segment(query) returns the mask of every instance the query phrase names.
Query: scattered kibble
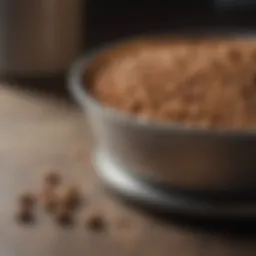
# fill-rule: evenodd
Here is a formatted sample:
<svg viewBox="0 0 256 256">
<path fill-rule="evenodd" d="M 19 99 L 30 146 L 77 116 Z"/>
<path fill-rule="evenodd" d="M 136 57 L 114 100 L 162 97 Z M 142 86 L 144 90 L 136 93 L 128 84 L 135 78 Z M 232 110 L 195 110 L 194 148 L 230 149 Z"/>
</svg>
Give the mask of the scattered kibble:
<svg viewBox="0 0 256 256">
<path fill-rule="evenodd" d="M 58 186 L 56 189 L 56 186 L 60 184 L 61 178 L 57 173 L 51 172 L 46 175 L 45 180 L 45 185 L 42 190 L 38 197 L 31 193 L 26 193 L 22 194 L 19 198 L 19 206 L 17 216 L 18 221 L 23 224 L 30 223 L 34 222 L 36 216 L 35 215 L 34 207 L 38 199 L 40 204 L 44 207 L 45 211 L 52 216 L 55 221 L 61 226 L 72 226 L 74 223 L 74 216 L 76 208 L 81 204 L 83 199 L 82 194 L 78 186 L 73 185 L 71 186 Z M 100 232 L 106 229 L 106 222 L 103 216 L 100 212 L 96 211 L 92 212 L 86 212 L 86 216 L 85 225 L 89 230 L 96 232 Z M 125 223 L 121 222 L 120 225 L 125 225 Z"/>
<path fill-rule="evenodd" d="M 92 214 L 86 217 L 86 221 L 85 223 L 87 228 L 91 229 L 90 230 L 99 232 L 104 230 L 105 228 L 105 222 L 102 216 L 98 214 L 94 213 L 95 214 Z"/>
<path fill-rule="evenodd" d="M 45 210 L 50 213 L 54 213 L 56 212 L 58 208 L 60 203 L 59 200 L 58 196 L 54 193 L 49 193 L 49 191 L 47 195 L 45 195 L 44 202 L 43 202 Z"/>
<path fill-rule="evenodd" d="M 67 209 L 66 209 L 62 207 L 61 207 L 57 213 L 56 215 L 56 219 L 58 223 L 62 226 L 69 226 L 73 224 L 73 217 L 72 212 Z"/>
<path fill-rule="evenodd" d="M 56 186 L 60 184 L 61 180 L 61 179 L 60 175 L 56 172 L 52 171 L 53 172 L 49 172 L 45 177 L 45 180 L 46 184 L 52 186 Z"/>
<path fill-rule="evenodd" d="M 30 193 L 25 193 L 21 195 L 19 200 L 20 204 L 21 207 L 24 208 L 30 208 L 30 209 L 34 207 L 36 203 L 37 200 L 34 194 Z"/>
<path fill-rule="evenodd" d="M 81 202 L 81 194 L 78 188 L 74 186 L 70 186 L 72 187 L 67 187 L 64 191 L 62 199 L 62 204 L 68 209 L 74 209 L 78 207 Z"/>
<path fill-rule="evenodd" d="M 28 224 L 34 222 L 35 218 L 34 213 L 31 209 L 30 207 L 24 207 L 20 209 L 19 210 L 19 211 L 17 215 L 17 218 L 20 223 L 24 224 Z"/>
</svg>

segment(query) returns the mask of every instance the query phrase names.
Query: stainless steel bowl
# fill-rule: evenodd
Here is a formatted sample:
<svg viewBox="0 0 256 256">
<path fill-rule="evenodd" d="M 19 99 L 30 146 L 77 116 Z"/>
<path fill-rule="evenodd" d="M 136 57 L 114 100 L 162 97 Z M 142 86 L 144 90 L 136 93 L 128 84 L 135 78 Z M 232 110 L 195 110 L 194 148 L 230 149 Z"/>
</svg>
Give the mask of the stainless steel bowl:
<svg viewBox="0 0 256 256">
<path fill-rule="evenodd" d="M 92 84 L 85 84 L 86 78 L 89 74 L 88 68 L 95 58 L 111 51 L 112 47 L 107 47 L 92 54 L 84 58 L 75 65 L 70 74 L 70 84 L 71 90 L 74 96 L 81 105 L 85 111 L 96 140 L 96 150 L 97 154 L 103 156 L 100 160 L 104 159 L 112 163 L 115 167 L 130 173 L 139 179 L 163 186 L 185 190 L 218 191 L 255 191 L 256 181 L 256 130 L 246 131 L 218 131 L 188 128 L 176 123 L 165 124 L 143 120 L 111 108 L 105 107 L 90 95 L 89 89 Z"/>
</svg>

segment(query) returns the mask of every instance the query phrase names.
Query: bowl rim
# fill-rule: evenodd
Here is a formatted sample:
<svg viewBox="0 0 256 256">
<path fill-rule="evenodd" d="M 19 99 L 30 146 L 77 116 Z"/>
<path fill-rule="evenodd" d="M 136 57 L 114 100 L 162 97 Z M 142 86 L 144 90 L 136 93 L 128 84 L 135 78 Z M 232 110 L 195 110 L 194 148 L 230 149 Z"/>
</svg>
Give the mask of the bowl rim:
<svg viewBox="0 0 256 256">
<path fill-rule="evenodd" d="M 134 127 L 148 130 L 168 133 L 173 131 L 189 135 L 193 135 L 216 138 L 220 137 L 223 138 L 256 139 L 256 129 L 254 128 L 242 130 L 224 129 L 225 128 L 217 129 L 208 129 L 195 126 L 188 126 L 175 122 L 167 122 L 155 121 L 151 119 L 144 119 L 121 110 L 105 105 L 92 96 L 90 92 L 86 89 L 86 85 L 83 81 L 84 72 L 86 69 L 95 58 L 100 55 L 119 46 L 136 41 L 137 39 L 154 38 L 158 36 L 166 36 L 170 37 L 174 36 L 177 38 L 178 34 L 166 33 L 161 33 L 147 34 L 131 37 L 113 42 L 104 44 L 91 51 L 78 59 L 71 67 L 67 75 L 68 85 L 68 89 L 78 103 L 85 108 L 87 108 L 86 101 L 95 109 L 104 113 L 108 118 L 113 119 L 126 125 Z M 241 33 L 230 33 L 224 34 L 217 32 L 216 35 L 223 36 L 227 38 L 237 36 L 253 37 L 253 33 L 246 31 Z M 205 36 L 209 36 L 209 34 L 200 32 L 197 34 L 188 32 L 184 34 L 182 32 L 179 36 L 197 36 L 201 37 Z M 215 33 L 210 33 L 211 37 L 215 35 Z"/>
</svg>

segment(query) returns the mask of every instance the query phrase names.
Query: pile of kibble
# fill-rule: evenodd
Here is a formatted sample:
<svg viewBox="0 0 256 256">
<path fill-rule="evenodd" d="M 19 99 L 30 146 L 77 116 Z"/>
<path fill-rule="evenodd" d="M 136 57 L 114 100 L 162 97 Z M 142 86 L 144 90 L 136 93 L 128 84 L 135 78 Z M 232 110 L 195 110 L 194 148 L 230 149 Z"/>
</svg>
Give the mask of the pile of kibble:
<svg viewBox="0 0 256 256">
<path fill-rule="evenodd" d="M 142 41 L 135 41 L 113 49 L 106 52 L 95 59 L 86 71 L 86 84 L 91 84 L 92 93 L 98 100 L 106 105 L 129 113 L 136 116 L 155 121 L 180 123 L 186 126 L 219 129 L 251 129 L 256 127 L 256 41 L 252 39 L 219 39 L 185 40 L 175 41 L 171 39 L 160 40 L 156 38 Z"/>
<path fill-rule="evenodd" d="M 69 186 L 64 186 L 62 183 L 62 179 L 60 175 L 56 172 L 49 172 L 45 177 L 42 191 L 39 194 L 35 193 L 27 192 L 19 196 L 19 204 L 17 218 L 19 223 L 26 224 L 31 224 L 35 222 L 36 218 L 36 210 L 38 205 L 42 205 L 46 213 L 52 216 L 56 223 L 62 226 L 69 226 L 74 224 L 75 213 L 80 209 L 82 204 L 85 199 L 82 194 L 78 187 L 73 185 Z M 105 222 L 103 218 L 100 214 L 93 212 L 86 212 L 84 222 L 86 227 L 93 230 L 102 230 L 105 226 Z"/>
</svg>

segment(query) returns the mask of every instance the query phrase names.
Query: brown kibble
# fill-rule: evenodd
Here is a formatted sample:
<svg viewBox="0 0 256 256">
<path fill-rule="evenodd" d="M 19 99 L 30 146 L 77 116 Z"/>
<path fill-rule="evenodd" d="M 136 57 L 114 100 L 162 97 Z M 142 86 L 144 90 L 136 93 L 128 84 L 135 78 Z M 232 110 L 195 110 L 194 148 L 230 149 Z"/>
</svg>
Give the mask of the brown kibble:
<svg viewBox="0 0 256 256">
<path fill-rule="evenodd" d="M 140 100 L 136 99 L 130 99 L 132 100 L 128 103 L 127 107 L 128 111 L 129 111 L 135 114 L 140 112 L 144 106 L 144 105 Z"/>
<path fill-rule="evenodd" d="M 45 198 L 44 206 L 46 211 L 50 213 L 55 213 L 58 209 L 60 202 L 59 203 L 59 198 L 55 195 L 53 194 L 52 196 L 47 198 L 46 200 Z"/>
<path fill-rule="evenodd" d="M 17 215 L 17 219 L 20 223 L 27 224 L 34 222 L 35 218 L 34 214 L 30 207 L 24 207 L 20 209 Z"/>
<path fill-rule="evenodd" d="M 63 226 L 69 226 L 73 224 L 73 217 L 72 212 L 68 209 L 64 209 L 66 208 L 61 207 L 56 214 L 56 219 L 59 224 Z"/>
<path fill-rule="evenodd" d="M 74 209 L 78 207 L 80 205 L 81 201 L 81 194 L 78 188 L 74 186 L 70 186 L 72 187 L 67 187 L 62 196 L 61 203 L 68 209 Z"/>
<path fill-rule="evenodd" d="M 95 214 L 89 214 L 91 215 L 87 216 L 85 224 L 86 224 L 86 227 L 93 231 L 95 231 L 99 232 L 104 230 L 105 228 L 105 224 L 106 224 L 102 216 L 98 214 L 94 213 Z"/>
<path fill-rule="evenodd" d="M 256 84 L 256 74 L 253 74 L 252 79 L 252 88 L 254 86 L 255 88 Z"/>
<path fill-rule="evenodd" d="M 256 87 L 251 86 L 248 94 L 248 88 L 244 89 L 245 85 L 250 85 L 250 79 L 255 73 L 255 67 L 252 62 L 256 60 L 256 45 L 254 41 L 243 38 L 214 38 L 208 39 L 204 38 L 189 40 L 156 39 L 145 39 L 142 44 L 136 40 L 123 46 L 118 47 L 118 51 L 109 50 L 105 53 L 112 58 L 106 58 L 104 62 L 95 62 L 90 68 L 93 74 L 92 94 L 105 105 L 131 114 L 138 117 L 160 122 L 179 123 L 187 127 L 196 127 L 208 129 L 254 129 L 256 125 L 256 101 Z M 186 65 L 179 65 L 180 61 L 185 61 Z M 190 104 L 196 104 L 191 109 Z M 228 115 L 223 114 L 223 110 L 228 113 Z"/>
<path fill-rule="evenodd" d="M 253 49 L 251 53 L 251 59 L 254 61 L 256 61 L 256 49 Z"/>
<path fill-rule="evenodd" d="M 228 50 L 227 55 L 229 60 L 233 62 L 237 62 L 241 61 L 242 57 L 242 55 L 239 49 L 233 48 L 232 48 Z"/>
<path fill-rule="evenodd" d="M 19 200 L 20 204 L 21 207 L 24 208 L 33 208 L 35 206 L 37 199 L 36 201 L 36 196 L 34 194 L 30 193 L 26 193 L 22 195 L 21 195 Z"/>
<path fill-rule="evenodd" d="M 220 72 L 223 68 L 223 62 L 221 62 L 221 61 L 217 59 L 213 59 L 211 65 L 211 69 L 212 67 L 213 72 Z"/>
<path fill-rule="evenodd" d="M 58 195 L 54 189 L 53 191 L 52 187 L 44 189 L 44 190 L 42 194 L 42 202 L 44 207 L 47 212 L 51 213 L 55 213 L 57 210 L 60 204 L 60 199 Z"/>
<path fill-rule="evenodd" d="M 60 184 L 61 180 L 61 179 L 60 175 L 56 172 L 52 171 L 54 172 L 50 172 L 46 175 L 45 180 L 46 184 L 52 186 L 56 186 Z"/>
</svg>

